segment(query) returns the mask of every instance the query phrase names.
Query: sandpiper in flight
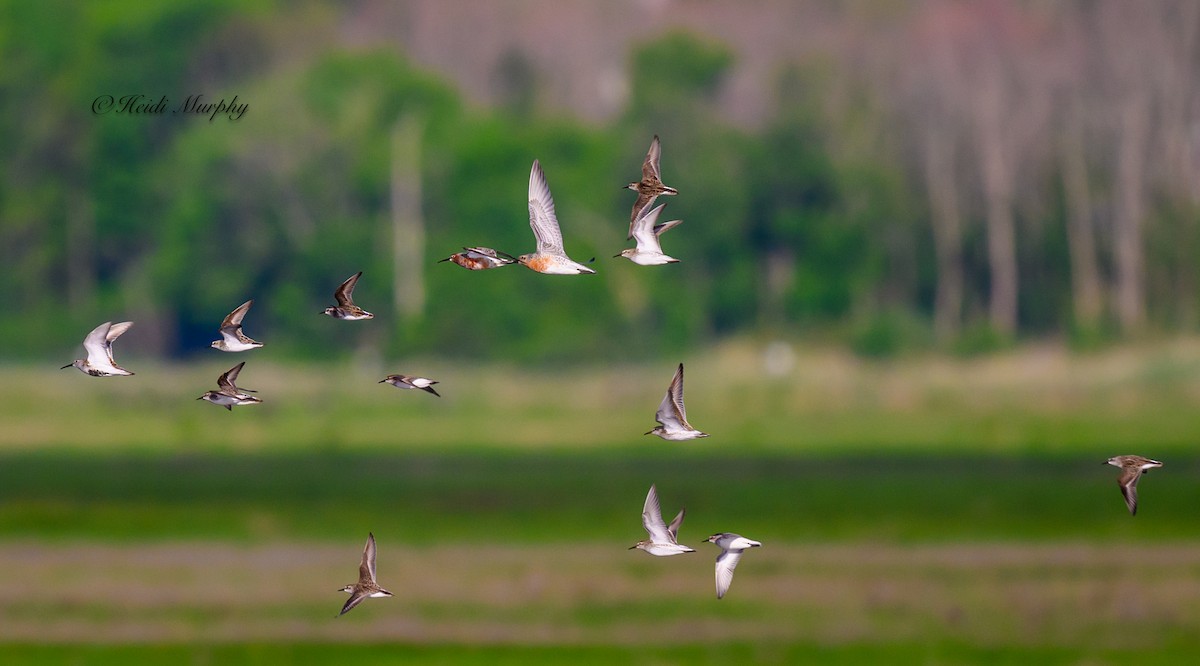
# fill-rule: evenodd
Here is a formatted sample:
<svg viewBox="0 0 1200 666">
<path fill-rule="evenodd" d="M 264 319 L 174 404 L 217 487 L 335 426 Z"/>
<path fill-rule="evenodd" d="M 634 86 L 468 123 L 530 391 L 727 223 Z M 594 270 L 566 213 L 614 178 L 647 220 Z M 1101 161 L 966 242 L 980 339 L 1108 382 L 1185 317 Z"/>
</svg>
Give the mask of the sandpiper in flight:
<svg viewBox="0 0 1200 666">
<path fill-rule="evenodd" d="M 105 322 L 94 329 L 87 335 L 83 343 L 87 355 L 87 359 L 78 359 L 60 369 L 75 367 L 85 374 L 98 377 L 111 376 L 128 376 L 134 373 L 117 366 L 113 357 L 112 346 L 114 341 L 132 326 L 133 322 L 122 322 L 114 324 L 110 322 Z"/>
<path fill-rule="evenodd" d="M 677 539 L 678 530 L 685 516 L 685 509 L 681 509 L 670 524 L 666 525 L 663 520 L 655 485 L 652 485 L 645 500 L 642 516 L 643 524 L 650 538 L 638 542 L 628 549 L 640 549 L 652 555 L 659 556 L 669 556 L 689 552 L 696 552 L 692 548 L 678 544 Z"/>
<path fill-rule="evenodd" d="M 352 294 L 356 284 L 363 272 L 360 271 L 341 284 L 334 294 L 338 306 L 326 307 L 323 313 L 338 319 L 353 320 L 373 319 L 373 314 L 364 310 L 353 303 Z"/>
<path fill-rule="evenodd" d="M 245 364 L 245 360 L 219 376 L 217 381 L 219 389 L 215 391 L 208 390 L 196 400 L 205 400 L 217 405 L 222 406 L 231 412 L 233 406 L 256 404 L 263 403 L 262 399 L 247 394 L 254 391 L 247 389 L 239 389 L 235 384 L 238 375 Z"/>
<path fill-rule="evenodd" d="M 421 377 L 409 376 L 401 374 L 391 374 L 378 383 L 388 383 L 395 387 L 402 389 L 418 389 L 426 391 L 436 396 L 441 397 L 431 386 L 440 382 Z"/>
<path fill-rule="evenodd" d="M 665 205 L 665 203 L 650 210 L 643 210 L 638 216 L 633 225 L 633 234 L 637 244 L 635 248 L 627 248 L 613 258 L 624 257 L 639 265 L 658 265 L 678 262 L 679 260 L 664 254 L 660 244 L 660 236 L 665 232 L 681 223 L 681 220 L 673 220 L 660 224 L 656 224 L 658 217 Z"/>
<path fill-rule="evenodd" d="M 211 343 L 210 347 L 227 352 L 240 352 L 256 348 L 262 347 L 263 343 L 254 340 L 245 335 L 242 330 L 242 320 L 252 305 L 253 298 L 239 306 L 225 317 L 219 329 L 222 339 Z"/>
<path fill-rule="evenodd" d="M 369 597 L 389 597 L 394 595 L 378 585 L 376 577 L 376 546 L 373 533 L 369 533 L 368 539 L 364 548 L 359 570 L 359 579 L 357 583 L 343 587 L 340 591 L 347 592 L 351 595 L 342 608 L 339 617 L 343 615 Z"/>
<path fill-rule="evenodd" d="M 644 434 L 654 434 L 666 440 L 677 441 L 706 437 L 710 435 L 694 428 L 687 421 L 683 395 L 683 365 L 681 362 L 655 415 L 655 420 L 660 424 Z"/>
<path fill-rule="evenodd" d="M 754 541 L 733 533 L 717 533 L 705 540 L 722 548 L 722 553 L 717 557 L 715 571 L 717 599 L 722 599 L 730 586 L 734 571 L 743 552 L 749 548 L 762 546 L 760 542 Z"/>
<path fill-rule="evenodd" d="M 552 196 L 539 162 L 535 160 L 532 166 L 528 188 L 530 224 L 537 242 L 537 251 L 519 256 L 517 261 L 528 268 L 541 273 L 566 275 L 583 274 L 595 274 L 594 270 L 570 259 L 564 251 L 562 235 L 556 215 Z"/>
<path fill-rule="evenodd" d="M 1107 460 L 1106 464 L 1116 466 L 1122 470 L 1118 480 L 1121 491 L 1131 515 L 1136 515 L 1137 507 L 1137 484 L 1142 474 L 1152 468 L 1164 466 L 1162 462 L 1135 455 L 1123 455 L 1113 457 Z"/>
<path fill-rule="evenodd" d="M 627 239 L 635 237 L 634 228 L 637 217 L 642 210 L 648 206 L 661 194 L 674 195 L 679 194 L 675 188 L 664 185 L 661 180 L 660 164 L 661 152 L 659 137 L 655 134 L 642 167 L 642 180 L 629 183 L 626 188 L 635 191 L 638 195 L 632 208 L 629 234 Z"/>
<path fill-rule="evenodd" d="M 516 263 L 516 259 L 510 255 L 487 247 L 463 247 L 464 252 L 455 253 L 437 263 L 450 261 L 470 270 L 484 270 L 496 268 Z"/>
</svg>

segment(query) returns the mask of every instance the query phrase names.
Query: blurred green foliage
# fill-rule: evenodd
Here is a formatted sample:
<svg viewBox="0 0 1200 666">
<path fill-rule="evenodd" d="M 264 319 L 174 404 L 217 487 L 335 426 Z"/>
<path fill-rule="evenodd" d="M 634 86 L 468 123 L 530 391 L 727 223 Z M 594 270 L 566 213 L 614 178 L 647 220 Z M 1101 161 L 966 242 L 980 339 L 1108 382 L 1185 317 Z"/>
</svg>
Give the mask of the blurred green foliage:
<svg viewBox="0 0 1200 666">
<path fill-rule="evenodd" d="M 738 57 L 718 39 L 677 30 L 635 43 L 627 59 L 628 97 L 623 110 L 602 125 L 550 114 L 537 62 L 518 47 L 500 55 L 494 67 L 496 108 L 471 105 L 444 79 L 390 51 L 346 50 L 321 37 L 338 9 L 317 4 L 300 9 L 274 2 L 75 3 L 0 1 L 0 277 L 16 300 L 0 324 L 0 346 L 11 359 L 58 355 L 100 320 L 135 319 L 139 351 L 161 357 L 183 357 L 205 349 L 220 318 L 248 297 L 258 302 L 246 325 L 284 357 L 363 352 L 391 357 L 416 353 L 554 363 L 654 357 L 744 332 L 832 340 L 873 358 L 935 347 L 966 354 L 994 351 L 1014 341 L 986 324 L 989 269 L 984 222 L 966 205 L 962 245 L 965 274 L 961 324 L 934 342 L 931 320 L 937 277 L 923 180 L 909 138 L 879 136 L 897 128 L 874 89 L 819 52 L 781 65 L 767 88 L 772 98 L 760 127 L 735 126 L 717 110 Z M 1062 335 L 1084 349 L 1106 343 L 1117 334 L 1109 315 L 1075 322 L 1061 169 L 1050 166 L 1035 201 L 1018 202 L 1019 335 Z M 524 204 L 527 173 L 532 160 L 540 159 L 553 191 L 569 254 L 580 260 L 595 257 L 599 275 L 573 279 L 538 276 L 517 267 L 478 275 L 436 262 L 463 246 L 484 245 L 517 255 L 533 248 Z M 1194 203 L 1163 195 L 1146 222 L 1149 318 L 1156 327 L 1194 327 Z M 652 135 L 663 141 L 663 176 L 681 195 L 663 198 L 665 217 L 686 222 L 662 241 L 680 264 L 644 269 L 616 259 L 634 195 L 619 188 L 635 177 Z M 418 192 L 425 238 L 421 253 L 425 309 L 414 315 L 399 312 L 392 215 L 394 178 Z M 94 114 L 92 100 L 135 94 L 168 99 L 168 110 L 195 93 L 212 102 L 237 97 L 250 108 L 239 121 L 186 114 Z M 344 277 L 363 270 L 357 297 L 378 319 L 368 325 L 345 327 L 316 316 Z M 414 154 L 398 154 L 393 138 L 403 131 L 416 132 Z M 392 173 L 397 159 L 413 161 L 416 173 Z M 1110 251 L 1101 237 L 1101 264 Z"/>
<path fill-rule="evenodd" d="M 713 105 L 735 56 L 720 43 L 679 31 L 642 43 L 630 57 L 632 91 L 626 112 L 609 126 L 595 126 L 538 112 L 536 71 L 517 52 L 506 57 L 498 74 L 514 90 L 499 110 L 468 108 L 449 85 L 390 53 L 317 50 L 298 59 L 278 58 L 280 36 L 270 23 L 284 9 L 269 2 L 236 11 L 231 3 L 106 3 L 75 12 L 73 4 L 1 2 L 7 30 L 0 32 L 0 141 L 7 147 L 0 179 L 0 277 L 19 297 L 18 316 L 0 321 L 0 344 L 12 358 L 60 354 L 99 320 L 136 319 L 145 351 L 175 357 L 205 349 L 221 317 L 248 297 L 257 301 L 246 328 L 282 354 L 299 356 L 344 349 L 551 361 L 650 356 L 766 325 L 782 333 L 805 323 L 821 326 L 844 319 L 867 298 L 884 252 L 873 230 L 897 217 L 896 188 L 863 187 L 890 179 L 885 167 L 835 162 L 825 148 L 819 115 L 784 96 L 776 120 L 757 134 L 736 129 L 718 119 Z M 464 246 L 485 244 L 517 255 L 533 248 L 524 199 L 529 164 L 540 158 L 556 199 L 568 252 L 580 260 L 596 256 L 597 276 L 570 280 L 538 276 L 518 268 L 478 275 L 435 262 Z M 404 321 L 393 308 L 390 201 L 392 132 L 412 119 L 419 128 L 420 204 L 426 231 L 425 312 Z M 653 134 L 662 136 L 664 180 L 682 191 L 669 199 L 665 217 L 686 222 L 663 242 L 683 263 L 649 270 L 616 260 L 633 196 L 619 187 L 634 178 Z M 250 108 L 240 121 L 174 115 L 93 115 L 89 104 L 99 95 L 166 95 L 172 109 L 187 95 L 202 93 L 209 102 L 237 97 Z M 355 298 L 379 316 L 370 326 L 348 331 L 316 316 L 341 280 L 360 269 L 365 273 Z M 821 77 L 793 73 L 787 85 L 815 94 Z"/>
</svg>

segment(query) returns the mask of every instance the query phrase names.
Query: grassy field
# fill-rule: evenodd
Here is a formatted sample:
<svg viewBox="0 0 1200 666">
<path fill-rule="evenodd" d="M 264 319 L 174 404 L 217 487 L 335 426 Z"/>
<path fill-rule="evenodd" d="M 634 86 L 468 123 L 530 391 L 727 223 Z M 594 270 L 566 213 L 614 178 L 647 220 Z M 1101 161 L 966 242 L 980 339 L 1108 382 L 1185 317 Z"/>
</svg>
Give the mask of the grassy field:
<svg viewBox="0 0 1200 666">
<path fill-rule="evenodd" d="M 1200 644 L 1200 529 L 1196 527 L 1200 377 L 1200 342 L 1185 341 L 1078 358 L 1044 347 L 973 362 L 929 359 L 870 365 L 839 354 L 801 355 L 783 376 L 767 376 L 752 344 L 730 346 L 686 362 L 689 415 L 711 438 L 676 444 L 645 436 L 674 364 L 561 371 L 423 361 L 385 367 L 362 362 L 302 368 L 249 362 L 239 382 L 260 391 L 267 404 L 229 412 L 195 400 L 226 367 L 127 364 L 138 376 L 108 381 L 14 365 L 0 374 L 0 660 L 4 663 L 397 663 L 713 663 L 722 661 L 852 663 L 1188 663 Z M 698 554 L 656 559 L 625 549 L 644 535 L 638 515 L 649 483 L 657 483 L 666 514 L 687 505 L 681 539 Z M 372 601 L 335 621 L 368 530 L 378 538 L 380 580 L 397 598 Z M 739 531 L 766 544 L 744 557 L 729 597 L 714 599 L 709 533 Z M 1127 516 L 1107 456 L 1136 452 L 1168 463 L 1142 481 L 1139 516 Z M 375 384 L 390 371 L 417 372 L 440 379 L 443 399 Z"/>
</svg>

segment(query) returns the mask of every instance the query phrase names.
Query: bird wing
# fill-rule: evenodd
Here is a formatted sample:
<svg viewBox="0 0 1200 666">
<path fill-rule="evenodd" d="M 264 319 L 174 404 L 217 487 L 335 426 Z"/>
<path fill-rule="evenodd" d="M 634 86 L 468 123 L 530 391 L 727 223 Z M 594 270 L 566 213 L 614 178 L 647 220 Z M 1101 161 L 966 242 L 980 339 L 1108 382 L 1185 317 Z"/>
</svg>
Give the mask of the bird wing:
<svg viewBox="0 0 1200 666">
<path fill-rule="evenodd" d="M 366 590 L 356 588 L 351 593 L 350 598 L 345 603 L 339 615 L 343 615 L 358 605 L 370 595 Z"/>
<path fill-rule="evenodd" d="M 339 306 L 344 307 L 353 306 L 352 293 L 358 280 L 361 276 L 363 272 L 359 271 L 341 284 L 335 292 L 334 296 Z"/>
<path fill-rule="evenodd" d="M 509 254 L 504 252 L 492 249 L 491 251 L 495 257 L 503 262 L 511 264 L 517 262 L 516 258 Z"/>
<path fill-rule="evenodd" d="M 360 583 L 367 582 L 376 583 L 376 545 L 373 533 L 369 533 L 368 539 L 365 545 L 360 566 Z"/>
<path fill-rule="evenodd" d="M 671 543 L 677 543 L 678 531 L 685 516 L 686 508 L 682 508 L 679 512 L 668 526 L 667 530 L 671 538 Z"/>
<path fill-rule="evenodd" d="M 223 320 L 219 329 L 223 332 L 227 330 L 234 332 L 240 329 L 244 317 L 254 302 L 252 298 L 239 306 L 227 315 Z"/>
<path fill-rule="evenodd" d="M 133 322 L 126 321 L 114 324 L 109 327 L 105 336 L 105 350 L 109 363 L 115 368 L 120 368 L 116 364 L 113 356 L 112 347 L 113 342 L 132 326 Z"/>
<path fill-rule="evenodd" d="M 545 252 L 555 254 L 564 254 L 562 236 L 555 212 L 554 202 L 544 174 L 536 159 L 532 165 L 528 189 L 530 224 L 536 239 L 538 252 Z"/>
<path fill-rule="evenodd" d="M 1137 505 L 1137 483 L 1143 471 L 1138 467 L 1124 467 L 1118 481 L 1124 498 L 1131 515 L 1136 515 Z"/>
<path fill-rule="evenodd" d="M 659 195 L 647 192 L 643 192 L 639 190 L 638 195 L 632 208 L 629 232 L 626 240 L 634 238 L 637 220 L 643 210 L 651 206 Z"/>
<path fill-rule="evenodd" d="M 83 344 L 88 358 L 88 362 L 92 365 L 103 364 L 111 362 L 111 357 L 109 351 L 109 345 L 107 339 L 107 334 L 114 325 L 110 322 L 105 322 L 95 328 L 86 336 Z"/>
<path fill-rule="evenodd" d="M 660 505 L 655 485 L 652 485 L 647 495 L 644 505 L 642 517 L 644 526 L 653 542 L 658 543 L 673 543 L 667 527 L 662 518 Z"/>
<path fill-rule="evenodd" d="M 678 428 L 692 429 L 686 418 L 686 411 L 683 399 L 683 365 L 681 362 L 656 413 L 656 420 L 664 426 L 674 426 Z"/>
<path fill-rule="evenodd" d="M 515 258 L 510 255 L 496 250 L 492 248 L 482 247 L 465 247 L 463 248 L 467 253 L 468 257 L 478 259 L 490 259 L 495 260 L 501 263 L 515 263 Z"/>
<path fill-rule="evenodd" d="M 235 383 L 238 375 L 245 364 L 245 360 L 224 373 L 218 378 L 217 383 L 222 392 L 233 394 L 239 393 Z"/>
<path fill-rule="evenodd" d="M 651 209 L 643 208 L 633 224 L 632 235 L 636 240 L 638 252 L 662 252 L 654 227 L 657 222 L 658 217 L 666 204 L 662 204 Z"/>
<path fill-rule="evenodd" d="M 109 327 L 105 336 L 105 341 L 110 346 L 119 337 L 133 325 L 133 322 L 127 321 L 113 324 Z"/>
<path fill-rule="evenodd" d="M 732 549 L 730 550 L 723 550 L 716 560 L 715 572 L 716 584 L 716 590 L 718 599 L 722 598 L 730 587 L 735 569 L 739 561 L 743 551 L 742 549 Z"/>
<path fill-rule="evenodd" d="M 642 167 L 642 174 L 643 180 L 649 180 L 656 181 L 660 180 L 660 169 L 661 149 L 659 137 L 655 135 L 650 146 Z"/>
<path fill-rule="evenodd" d="M 667 231 L 682 223 L 682 220 L 672 220 L 661 224 L 658 224 L 653 227 L 653 233 L 656 238 L 660 236 Z"/>
</svg>

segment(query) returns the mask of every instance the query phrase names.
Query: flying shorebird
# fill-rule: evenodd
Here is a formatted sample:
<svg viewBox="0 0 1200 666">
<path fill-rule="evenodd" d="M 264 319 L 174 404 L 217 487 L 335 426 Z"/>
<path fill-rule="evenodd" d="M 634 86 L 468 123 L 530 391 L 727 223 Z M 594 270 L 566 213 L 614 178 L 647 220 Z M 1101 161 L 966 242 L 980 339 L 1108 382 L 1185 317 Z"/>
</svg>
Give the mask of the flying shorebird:
<svg viewBox="0 0 1200 666">
<path fill-rule="evenodd" d="M 242 330 L 242 320 L 254 302 L 252 298 L 239 306 L 225 317 L 219 329 L 222 339 L 211 343 L 210 347 L 227 352 L 239 352 L 261 347 L 263 343 L 254 340 L 245 335 Z"/>
<path fill-rule="evenodd" d="M 717 533 L 705 540 L 722 548 L 722 553 L 717 557 L 715 571 L 717 599 L 721 599 L 729 589 L 734 571 L 743 552 L 749 548 L 762 546 L 760 542 L 754 541 L 733 533 Z"/>
<path fill-rule="evenodd" d="M 247 393 L 256 393 L 249 389 L 239 389 L 234 383 L 246 362 L 242 361 L 228 370 L 224 374 L 217 378 L 217 391 L 206 391 L 196 400 L 206 400 L 215 405 L 219 405 L 232 412 L 234 405 L 257 405 L 263 401 Z"/>
<path fill-rule="evenodd" d="M 128 376 L 134 373 L 117 366 L 113 357 L 112 346 L 114 341 L 133 325 L 133 322 L 122 322 L 114 324 L 110 322 L 105 322 L 94 329 L 86 336 L 83 344 L 87 355 L 87 359 L 78 359 L 60 369 L 75 367 L 85 374 L 96 377 L 115 376 Z"/>
<path fill-rule="evenodd" d="M 356 284 L 363 272 L 360 271 L 341 284 L 334 294 L 338 306 L 326 307 L 323 313 L 338 319 L 353 320 L 373 319 L 373 314 L 364 310 L 353 303 L 352 294 Z"/>
<path fill-rule="evenodd" d="M 694 428 L 687 421 L 683 395 L 683 365 L 681 362 L 655 415 L 655 420 L 660 424 L 644 434 L 654 434 L 666 440 L 677 441 L 706 437 L 710 435 Z"/>
<path fill-rule="evenodd" d="M 673 220 L 660 224 L 656 224 L 658 217 L 665 205 L 661 204 L 650 210 L 643 210 L 638 216 L 633 225 L 633 236 L 636 240 L 636 247 L 625 249 L 613 258 L 624 257 L 639 265 L 658 265 L 678 262 L 679 260 L 664 254 L 660 244 L 660 237 L 663 233 L 680 224 L 682 220 Z"/>
<path fill-rule="evenodd" d="M 496 268 L 516 263 L 516 259 L 510 255 L 487 247 L 463 247 L 464 252 L 459 252 L 439 261 L 438 263 L 450 261 L 470 270 L 484 270 Z"/>
<path fill-rule="evenodd" d="M 541 273 L 567 275 L 584 274 L 594 274 L 596 271 L 570 259 L 564 251 L 562 234 L 556 217 L 553 199 L 544 174 L 536 158 L 531 169 L 528 189 L 530 225 L 534 233 L 537 244 L 536 252 L 522 255 L 517 258 L 517 262 L 530 269 Z"/>
<path fill-rule="evenodd" d="M 638 214 L 649 205 L 661 194 L 674 195 L 679 194 L 675 188 L 664 185 L 661 180 L 660 164 L 661 152 L 659 137 L 655 134 L 642 167 L 642 180 L 629 183 L 625 188 L 635 191 L 638 195 L 631 212 L 631 218 L 628 239 L 635 236 L 634 228 Z"/>
<path fill-rule="evenodd" d="M 365 545 L 359 569 L 359 581 L 355 584 L 345 586 L 339 590 L 351 595 L 342 608 L 338 616 L 343 615 L 369 597 L 389 597 L 394 595 L 378 585 L 376 577 L 376 546 L 373 533 L 369 533 L 368 539 Z"/>
<path fill-rule="evenodd" d="M 1136 515 L 1137 507 L 1137 484 L 1142 474 L 1146 473 L 1149 469 L 1163 466 L 1162 462 L 1135 455 L 1122 455 L 1113 457 L 1107 460 L 1106 464 L 1115 466 L 1123 470 L 1117 480 L 1121 491 L 1131 515 Z"/>
<path fill-rule="evenodd" d="M 642 516 L 643 524 L 650 538 L 638 542 L 628 549 L 640 549 L 652 555 L 659 556 L 669 556 L 689 552 L 696 552 L 692 548 L 678 544 L 677 539 L 678 530 L 685 516 L 685 509 L 681 509 L 670 524 L 666 525 L 663 520 L 655 485 L 652 484 L 645 501 Z"/>
<path fill-rule="evenodd" d="M 388 383 L 395 387 L 402 389 L 418 389 L 426 391 L 436 396 L 441 397 L 431 386 L 440 382 L 421 377 L 409 376 L 401 374 L 391 374 L 378 383 Z"/>
</svg>

